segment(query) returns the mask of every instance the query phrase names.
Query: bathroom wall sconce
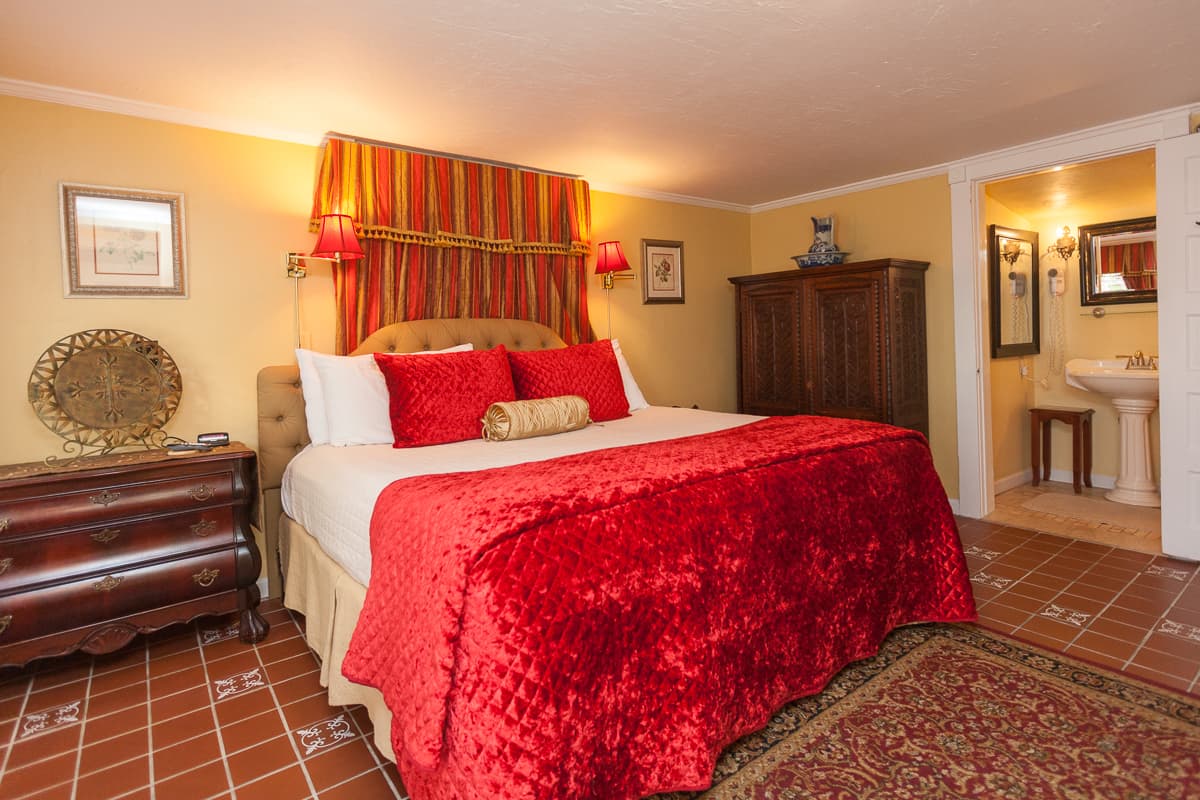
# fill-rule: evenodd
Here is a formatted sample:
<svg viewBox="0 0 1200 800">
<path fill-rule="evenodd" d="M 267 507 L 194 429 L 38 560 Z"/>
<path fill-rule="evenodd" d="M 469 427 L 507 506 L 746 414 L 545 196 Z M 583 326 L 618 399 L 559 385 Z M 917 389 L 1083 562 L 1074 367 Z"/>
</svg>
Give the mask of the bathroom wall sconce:
<svg viewBox="0 0 1200 800">
<path fill-rule="evenodd" d="M 1062 234 L 1047 250 L 1045 255 L 1056 255 L 1065 262 L 1070 259 L 1075 252 L 1078 244 L 1076 237 L 1071 235 L 1071 230 L 1069 226 L 1063 226 L 1062 230 Z"/>
<path fill-rule="evenodd" d="M 1024 252 L 1021 241 L 1010 239 L 1001 240 L 1000 257 L 1004 262 L 1010 265 L 1014 265 Z"/>
<path fill-rule="evenodd" d="M 301 347 L 299 280 L 307 276 L 307 270 L 303 262 L 310 260 L 327 261 L 339 265 L 344 262 L 363 258 L 365 255 L 354 232 L 353 221 L 349 215 L 339 214 L 328 214 L 321 217 L 317 241 L 312 253 L 289 252 L 285 254 L 286 276 L 294 280 L 294 319 L 295 347 Z"/>
</svg>

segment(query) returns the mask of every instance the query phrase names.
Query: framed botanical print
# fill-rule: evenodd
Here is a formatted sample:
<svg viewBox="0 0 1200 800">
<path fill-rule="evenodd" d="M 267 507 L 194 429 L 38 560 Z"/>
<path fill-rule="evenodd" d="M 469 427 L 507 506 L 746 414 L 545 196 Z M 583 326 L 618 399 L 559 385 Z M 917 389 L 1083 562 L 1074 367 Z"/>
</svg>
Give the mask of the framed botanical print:
<svg viewBox="0 0 1200 800">
<path fill-rule="evenodd" d="M 643 259 L 642 279 L 644 304 L 675 303 L 684 304 L 684 284 L 683 241 L 673 241 L 642 239 Z"/>
<path fill-rule="evenodd" d="M 183 196 L 179 193 L 62 183 L 60 187 L 64 291 L 65 297 L 186 297 Z"/>
</svg>

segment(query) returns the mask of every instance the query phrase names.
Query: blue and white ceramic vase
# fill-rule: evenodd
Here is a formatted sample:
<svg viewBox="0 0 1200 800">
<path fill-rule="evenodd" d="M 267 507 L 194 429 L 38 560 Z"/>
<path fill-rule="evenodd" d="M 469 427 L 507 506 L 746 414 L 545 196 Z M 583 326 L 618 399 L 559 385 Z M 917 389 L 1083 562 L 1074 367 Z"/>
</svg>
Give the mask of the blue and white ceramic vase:
<svg viewBox="0 0 1200 800">
<path fill-rule="evenodd" d="M 823 266 L 843 263 L 847 253 L 840 250 L 834 240 L 834 216 L 812 217 L 814 233 L 814 240 L 807 253 L 793 257 L 799 267 Z"/>
</svg>

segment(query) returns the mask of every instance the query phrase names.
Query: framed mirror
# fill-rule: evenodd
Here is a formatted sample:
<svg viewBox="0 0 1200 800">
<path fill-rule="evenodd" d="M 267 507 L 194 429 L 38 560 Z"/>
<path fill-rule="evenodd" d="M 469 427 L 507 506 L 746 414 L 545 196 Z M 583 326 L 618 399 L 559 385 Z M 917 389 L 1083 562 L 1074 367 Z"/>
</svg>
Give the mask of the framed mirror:
<svg viewBox="0 0 1200 800">
<path fill-rule="evenodd" d="M 1039 245 L 1037 232 L 990 225 L 988 230 L 989 295 L 992 358 L 1039 354 Z"/>
<path fill-rule="evenodd" d="M 1079 234 L 1081 304 L 1085 306 L 1157 302 L 1156 216 L 1081 226 Z"/>
</svg>

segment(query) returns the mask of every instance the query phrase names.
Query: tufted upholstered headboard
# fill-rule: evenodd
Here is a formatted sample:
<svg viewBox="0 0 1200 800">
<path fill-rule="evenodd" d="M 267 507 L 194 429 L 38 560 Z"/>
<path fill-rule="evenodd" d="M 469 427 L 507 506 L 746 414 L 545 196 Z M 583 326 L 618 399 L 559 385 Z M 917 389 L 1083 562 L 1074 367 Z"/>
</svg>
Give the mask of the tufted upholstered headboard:
<svg viewBox="0 0 1200 800">
<path fill-rule="evenodd" d="M 258 501 L 258 527 L 261 533 L 260 547 L 268 572 L 270 596 L 280 596 L 281 581 L 277 552 L 279 520 L 282 512 L 280 489 L 283 473 L 290 460 L 310 442 L 298 366 L 294 365 L 264 367 L 257 376 L 258 416 Z M 413 352 L 442 349 L 470 342 L 478 349 L 488 349 L 501 344 L 511 350 L 539 350 L 565 347 L 563 340 L 548 327 L 531 321 L 505 319 L 459 318 L 419 320 L 398 323 L 379 329 L 353 351 L 352 355 L 380 352 Z"/>
</svg>

